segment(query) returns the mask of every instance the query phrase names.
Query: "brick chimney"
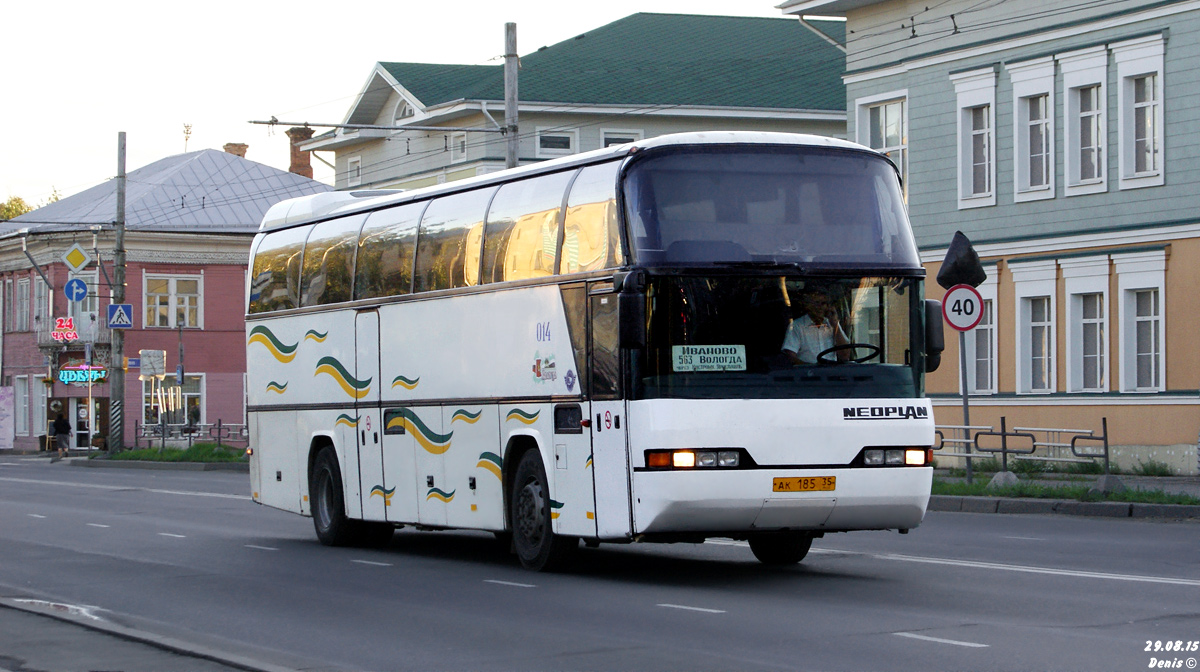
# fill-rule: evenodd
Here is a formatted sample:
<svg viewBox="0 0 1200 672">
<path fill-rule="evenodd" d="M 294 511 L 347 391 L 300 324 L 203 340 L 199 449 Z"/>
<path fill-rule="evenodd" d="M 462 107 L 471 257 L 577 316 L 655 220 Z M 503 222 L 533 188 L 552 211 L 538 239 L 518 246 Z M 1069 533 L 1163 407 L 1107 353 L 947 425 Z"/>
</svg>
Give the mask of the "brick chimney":
<svg viewBox="0 0 1200 672">
<path fill-rule="evenodd" d="M 243 143 L 227 143 L 223 146 L 223 150 L 227 153 L 232 154 L 241 158 L 245 158 L 248 149 L 248 145 Z"/>
<path fill-rule="evenodd" d="M 312 179 L 313 173 L 311 163 L 310 152 L 300 150 L 297 145 L 309 139 L 314 135 L 313 129 L 306 127 L 292 127 L 285 132 L 291 141 L 291 151 L 289 172 Z"/>
</svg>

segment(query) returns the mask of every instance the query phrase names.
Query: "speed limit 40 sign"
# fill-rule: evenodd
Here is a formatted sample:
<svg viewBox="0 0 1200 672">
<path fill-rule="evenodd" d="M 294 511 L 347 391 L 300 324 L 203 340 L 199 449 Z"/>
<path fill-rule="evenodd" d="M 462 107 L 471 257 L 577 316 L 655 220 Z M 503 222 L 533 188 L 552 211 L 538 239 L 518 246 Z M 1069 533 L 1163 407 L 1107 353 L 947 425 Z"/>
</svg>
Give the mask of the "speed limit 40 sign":
<svg viewBox="0 0 1200 672">
<path fill-rule="evenodd" d="M 977 290 L 969 285 L 959 284 L 948 289 L 942 301 L 942 310 L 945 321 L 954 329 L 965 332 L 975 328 L 982 318 L 983 312 L 983 299 Z"/>
</svg>

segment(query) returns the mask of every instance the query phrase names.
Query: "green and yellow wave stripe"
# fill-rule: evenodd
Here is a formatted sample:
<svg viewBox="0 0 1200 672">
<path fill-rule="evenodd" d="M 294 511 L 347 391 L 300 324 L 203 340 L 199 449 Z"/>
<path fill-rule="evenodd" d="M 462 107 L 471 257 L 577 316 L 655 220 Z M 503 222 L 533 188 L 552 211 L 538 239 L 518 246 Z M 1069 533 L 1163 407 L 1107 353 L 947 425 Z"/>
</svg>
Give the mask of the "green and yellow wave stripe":
<svg viewBox="0 0 1200 672">
<path fill-rule="evenodd" d="M 412 390 L 419 385 L 420 377 L 413 379 L 408 378 L 402 375 L 398 375 L 393 380 L 391 386 L 393 389 L 398 386 L 403 387 L 408 390 Z"/>
<path fill-rule="evenodd" d="M 458 409 L 451 415 L 451 422 L 458 420 L 460 420 L 468 424 L 473 424 L 477 422 L 481 416 L 482 411 L 479 411 L 472 413 L 465 409 Z"/>
<path fill-rule="evenodd" d="M 351 428 L 357 428 L 360 418 L 357 416 L 350 416 L 346 414 L 340 414 L 335 421 L 335 426 L 340 425 L 344 425 Z"/>
<path fill-rule="evenodd" d="M 491 452 L 484 452 L 479 457 L 476 467 L 484 469 L 494 474 L 497 478 L 502 480 L 502 467 L 503 459 L 498 455 Z"/>
<path fill-rule="evenodd" d="M 538 418 L 540 411 L 535 411 L 532 414 L 521 409 L 513 409 L 506 415 L 506 421 L 510 421 L 515 420 L 527 425 L 532 425 Z"/>
<path fill-rule="evenodd" d="M 369 394 L 372 379 L 368 378 L 364 381 L 360 381 L 353 377 L 336 358 L 329 356 L 319 359 L 313 377 L 324 373 L 332 377 L 351 398 L 361 399 Z"/>
<path fill-rule="evenodd" d="M 328 335 L 328 332 L 322 333 L 315 330 L 308 330 L 304 336 L 304 340 L 311 340 L 322 344 L 326 339 Z"/>
<path fill-rule="evenodd" d="M 283 343 L 265 326 L 259 325 L 251 329 L 247 344 L 260 343 L 281 363 L 290 363 L 295 357 L 298 344 L 288 345 Z"/>
<path fill-rule="evenodd" d="M 384 489 L 382 485 L 377 485 L 372 488 L 369 495 L 372 497 L 377 495 L 382 497 L 384 501 L 385 507 L 390 506 L 391 500 L 395 492 L 395 488 L 389 489 Z"/>
<path fill-rule="evenodd" d="M 419 445 L 429 453 L 439 455 L 449 450 L 453 433 L 439 434 L 433 431 L 410 409 L 398 409 L 396 416 L 390 417 L 384 430 L 401 427 L 408 433 L 412 435 Z"/>
<path fill-rule="evenodd" d="M 437 488 L 430 488 L 426 497 L 427 501 L 432 499 L 436 499 L 446 503 L 448 503 L 453 500 L 456 490 L 448 492 L 443 491 Z"/>
<path fill-rule="evenodd" d="M 560 514 L 559 509 L 563 508 L 565 504 L 563 502 L 559 502 L 552 499 L 550 499 L 551 513 L 551 518 L 554 519 L 558 518 Z"/>
<path fill-rule="evenodd" d="M 594 467 L 593 458 L 593 454 L 589 454 L 584 466 L 585 469 Z"/>
<path fill-rule="evenodd" d="M 271 392 L 275 392 L 279 394 L 283 394 L 286 391 L 288 383 L 287 382 L 279 383 L 275 381 L 270 381 L 266 386 L 266 391 Z"/>
</svg>

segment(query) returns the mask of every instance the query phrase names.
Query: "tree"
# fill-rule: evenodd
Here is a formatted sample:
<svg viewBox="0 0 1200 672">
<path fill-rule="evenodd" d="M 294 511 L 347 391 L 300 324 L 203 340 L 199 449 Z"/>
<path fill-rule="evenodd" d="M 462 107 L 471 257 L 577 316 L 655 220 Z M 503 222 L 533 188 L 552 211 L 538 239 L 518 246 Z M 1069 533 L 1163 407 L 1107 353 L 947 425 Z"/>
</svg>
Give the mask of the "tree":
<svg viewBox="0 0 1200 672">
<path fill-rule="evenodd" d="M 26 203 L 23 199 L 17 196 L 12 196 L 6 201 L 0 204 L 0 221 L 7 220 L 32 211 L 34 208 Z"/>
</svg>

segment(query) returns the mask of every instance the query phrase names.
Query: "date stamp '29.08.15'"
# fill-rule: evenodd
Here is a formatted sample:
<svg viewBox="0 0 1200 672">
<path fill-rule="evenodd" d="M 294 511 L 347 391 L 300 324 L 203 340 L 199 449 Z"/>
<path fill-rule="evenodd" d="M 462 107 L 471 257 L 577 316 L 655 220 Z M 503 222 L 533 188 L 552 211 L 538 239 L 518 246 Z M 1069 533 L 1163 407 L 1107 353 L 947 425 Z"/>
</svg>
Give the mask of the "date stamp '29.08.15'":
<svg viewBox="0 0 1200 672">
<path fill-rule="evenodd" d="M 1180 669 L 1193 670 L 1197 668 L 1197 658 L 1193 655 L 1185 655 L 1200 652 L 1200 640 L 1170 640 L 1166 641 L 1156 640 L 1146 640 L 1144 651 L 1157 655 L 1152 655 L 1149 661 L 1148 669 Z"/>
</svg>

